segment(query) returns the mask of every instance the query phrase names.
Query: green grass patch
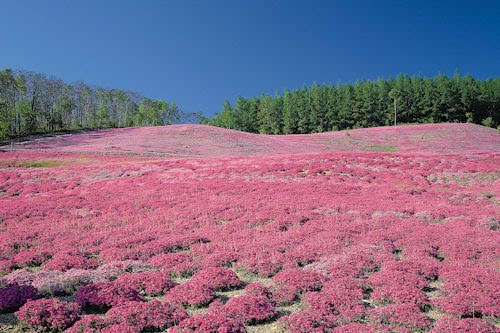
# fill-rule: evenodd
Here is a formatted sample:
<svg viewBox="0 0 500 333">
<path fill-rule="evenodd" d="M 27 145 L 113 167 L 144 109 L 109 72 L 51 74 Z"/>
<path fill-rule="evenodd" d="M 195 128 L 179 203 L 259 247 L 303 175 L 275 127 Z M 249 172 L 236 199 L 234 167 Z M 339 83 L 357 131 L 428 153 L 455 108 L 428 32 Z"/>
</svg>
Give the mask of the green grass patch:
<svg viewBox="0 0 500 333">
<path fill-rule="evenodd" d="M 14 167 L 18 167 L 37 168 L 45 168 L 56 167 L 64 165 L 65 164 L 61 161 L 51 160 L 37 160 L 33 161 L 22 161 L 16 162 Z"/>
<path fill-rule="evenodd" d="M 370 145 L 365 147 L 366 150 L 372 152 L 394 152 L 396 151 L 396 147 L 391 145 Z"/>
<path fill-rule="evenodd" d="M 0 169 L 5 168 L 44 168 L 57 167 L 66 164 L 62 161 L 52 160 L 27 160 L 23 161 L 11 160 L 0 160 Z"/>
</svg>

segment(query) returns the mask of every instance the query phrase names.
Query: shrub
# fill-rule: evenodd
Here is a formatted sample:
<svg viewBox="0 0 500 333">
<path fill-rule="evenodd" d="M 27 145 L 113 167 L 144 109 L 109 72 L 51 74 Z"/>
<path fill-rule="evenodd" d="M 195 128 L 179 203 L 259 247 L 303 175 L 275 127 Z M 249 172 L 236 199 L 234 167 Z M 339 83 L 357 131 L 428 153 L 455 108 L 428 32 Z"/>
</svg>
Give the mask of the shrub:
<svg viewBox="0 0 500 333">
<path fill-rule="evenodd" d="M 429 299 L 422 289 L 428 285 L 428 283 L 423 276 L 415 273 L 396 270 L 389 268 L 384 268 L 380 271 L 375 273 L 368 278 L 368 283 L 373 287 L 372 299 L 383 304 L 392 302 L 417 304 L 418 306 L 423 307 L 429 303 Z"/>
<path fill-rule="evenodd" d="M 168 271 L 170 268 L 179 265 L 192 262 L 192 257 L 187 254 L 182 252 L 174 253 L 170 253 L 159 254 L 151 258 L 147 263 L 153 267 L 162 268 Z"/>
<path fill-rule="evenodd" d="M 335 328 L 332 333 L 374 333 L 379 332 L 381 331 L 377 331 L 377 327 L 374 326 L 369 324 L 353 323 L 348 323 L 350 324 L 340 326 Z"/>
<path fill-rule="evenodd" d="M 77 321 L 69 328 L 64 332 L 69 333 L 99 333 L 109 325 L 104 318 L 98 315 L 89 315 L 82 318 Z"/>
<path fill-rule="evenodd" d="M 123 324 L 115 324 L 117 325 L 113 325 L 103 328 L 101 332 L 102 333 L 141 333 L 140 329 L 136 327 Z"/>
<path fill-rule="evenodd" d="M 34 287 L 41 293 L 45 295 L 60 295 L 69 294 L 70 292 L 65 285 L 64 273 L 60 271 L 41 271 L 33 274 L 33 280 L 31 284 Z"/>
<path fill-rule="evenodd" d="M 205 284 L 210 287 L 216 290 L 221 291 L 229 290 L 241 286 L 242 282 L 234 272 L 230 270 L 225 268 L 215 267 L 210 267 L 202 270 L 196 273 L 192 276 L 191 281 Z"/>
<path fill-rule="evenodd" d="M 380 264 L 390 258 L 390 255 L 384 247 L 373 245 L 359 244 L 361 245 L 354 245 L 345 249 L 343 253 L 333 258 L 334 260 L 327 269 L 329 278 L 344 278 L 348 276 L 354 278 L 366 276 L 376 271 Z"/>
<path fill-rule="evenodd" d="M 35 277 L 35 274 L 25 269 L 18 269 L 11 272 L 7 275 L 3 277 L 3 280 L 8 284 L 12 285 L 16 284 L 21 285 L 31 285 Z"/>
<path fill-rule="evenodd" d="M 415 274 L 421 276 L 427 280 L 436 280 L 439 274 L 438 263 L 437 265 L 436 261 L 427 257 L 420 257 L 416 258 L 407 258 L 400 260 L 387 261 L 383 263 L 382 271 L 394 272 L 403 273 L 408 273 Z"/>
<path fill-rule="evenodd" d="M 153 300 L 149 302 L 129 302 L 119 306 L 114 307 L 106 313 L 107 320 L 114 325 L 121 324 L 136 327 L 142 331 L 151 332 L 161 331 L 177 324 L 188 317 L 186 311 L 178 306 L 173 304 Z"/>
<path fill-rule="evenodd" d="M 35 267 L 39 266 L 46 261 L 51 257 L 50 253 L 39 248 L 33 248 L 31 249 L 25 250 L 15 255 L 12 261 L 13 266 L 18 268 L 25 267 Z"/>
<path fill-rule="evenodd" d="M 444 316 L 439 319 L 436 323 L 434 329 L 431 330 L 430 333 L 443 333 L 454 332 L 459 333 L 463 332 L 472 333 L 497 333 L 498 331 L 496 327 L 492 324 L 486 321 L 479 318 L 468 318 L 460 320 L 454 317 L 448 316 Z"/>
<path fill-rule="evenodd" d="M 316 272 L 299 269 L 287 269 L 289 270 L 281 271 L 272 278 L 276 285 L 275 290 L 275 299 L 282 304 L 288 304 L 294 301 L 299 294 L 308 291 L 317 291 L 321 289 L 323 285 L 324 277 L 322 274 Z"/>
<path fill-rule="evenodd" d="M 130 301 L 140 301 L 144 300 L 140 296 L 137 291 L 131 288 L 122 286 L 113 282 L 105 282 L 101 283 L 93 284 L 82 287 L 76 294 L 76 301 L 84 308 L 103 310 Z"/>
<path fill-rule="evenodd" d="M 69 295 L 74 293 L 78 289 L 83 286 L 97 282 L 100 280 L 93 271 L 78 269 L 71 269 L 65 272 L 55 271 L 41 271 L 33 274 L 33 280 L 31 285 L 39 290 L 40 293 L 47 295 Z"/>
<path fill-rule="evenodd" d="M 268 299 L 264 297 L 243 295 L 243 296 L 234 297 L 229 300 L 222 309 L 227 316 L 231 317 L 250 325 L 259 323 L 270 319 L 274 317 L 276 313 L 275 307 L 273 305 Z"/>
<path fill-rule="evenodd" d="M 239 257 L 238 253 L 229 251 L 223 251 L 211 254 L 203 256 L 203 260 L 201 264 L 206 268 L 211 267 L 216 267 L 221 266 L 226 267 L 230 267 L 233 263 L 237 261 Z M 193 249 L 190 250 L 193 251 Z"/>
<path fill-rule="evenodd" d="M 210 303 L 215 297 L 214 295 L 215 291 L 214 289 L 202 283 L 199 283 L 195 281 L 188 281 L 184 283 L 173 288 L 166 294 L 165 299 L 173 303 L 180 304 L 184 306 L 193 306 L 198 307 L 206 305 Z"/>
<path fill-rule="evenodd" d="M 500 280 L 498 273 L 491 269 L 484 269 L 476 267 L 468 267 L 452 266 L 442 273 L 442 277 L 446 284 L 440 289 L 447 295 L 434 300 L 434 304 L 439 308 L 447 312 L 464 316 L 474 316 L 487 315 L 500 316 L 500 308 L 498 305 L 498 287 Z"/>
<path fill-rule="evenodd" d="M 25 285 L 13 285 L 0 290 L 0 312 L 6 312 L 18 310 L 22 306 L 29 300 L 35 300 L 39 298 L 37 291 L 34 287 Z"/>
<path fill-rule="evenodd" d="M 288 329 L 290 333 L 301 333 L 305 332 L 312 333 L 317 333 L 332 332 L 337 325 L 337 318 L 333 315 L 325 315 L 317 312 L 307 311 L 308 310 L 294 313 L 287 317 L 280 319 L 284 326 Z"/>
<path fill-rule="evenodd" d="M 152 269 L 151 267 L 141 261 L 133 260 L 126 260 L 124 261 L 116 261 L 105 264 L 98 267 L 95 271 L 96 275 L 102 279 L 111 281 L 116 279 L 120 276 L 126 273 L 135 273 L 151 271 Z"/>
<path fill-rule="evenodd" d="M 164 294 L 169 290 L 174 287 L 174 283 L 171 280 L 169 275 L 163 272 L 152 271 L 154 272 L 145 272 L 134 274 L 129 274 L 123 275 L 114 282 L 121 286 L 134 289 L 141 294 L 154 295 L 152 296 Z"/>
<path fill-rule="evenodd" d="M 154 267 L 156 267 L 166 272 L 173 273 L 180 276 L 188 277 L 198 270 L 198 266 L 194 263 L 191 257 L 188 254 L 180 252 L 182 253 L 170 253 L 160 254 L 153 257 L 148 261 L 148 264 Z"/>
<path fill-rule="evenodd" d="M 339 317 L 340 322 L 348 322 L 356 319 L 361 318 L 365 315 L 365 309 L 361 302 L 363 296 L 363 292 L 358 286 L 356 280 L 349 278 L 326 282 L 323 288 L 320 292 L 310 292 L 305 294 L 306 303 L 309 304 L 311 311 L 318 312 L 319 314 L 326 315 L 333 314 Z"/>
<path fill-rule="evenodd" d="M 269 251 L 265 251 L 265 253 L 257 253 L 249 254 L 245 257 L 241 258 L 239 262 L 243 268 L 249 272 L 262 275 L 267 277 L 271 277 L 281 270 L 283 266 L 284 261 L 282 253 L 277 253 Z"/>
<path fill-rule="evenodd" d="M 245 288 L 245 294 L 249 296 L 251 296 L 264 297 L 274 305 L 274 296 L 272 292 L 267 287 L 260 283 L 256 282 L 248 284 Z"/>
<path fill-rule="evenodd" d="M 233 318 L 229 318 L 221 314 L 202 314 L 183 320 L 178 326 L 171 329 L 170 333 L 246 333 L 247 331 L 243 323 Z"/>
<path fill-rule="evenodd" d="M 413 330 L 418 329 L 427 329 L 430 325 L 430 321 L 420 310 L 418 306 L 414 304 L 394 304 L 381 307 L 377 307 L 371 311 L 371 317 L 381 324 L 396 327 L 403 326 Z"/>
<path fill-rule="evenodd" d="M 95 260 L 88 259 L 82 256 L 70 254 L 63 253 L 54 255 L 51 259 L 44 263 L 44 270 L 51 270 L 66 271 L 72 268 L 83 269 L 92 269 L 97 267 L 97 261 Z"/>
<path fill-rule="evenodd" d="M 70 302 L 66 302 L 55 299 L 42 299 L 38 300 L 32 300 L 23 305 L 16 314 L 18 319 L 27 323 L 32 327 L 40 331 L 60 331 L 70 326 L 79 319 L 81 310 L 78 304 Z"/>
<path fill-rule="evenodd" d="M 481 124 L 488 127 L 494 127 L 495 122 L 493 120 L 491 116 L 490 116 L 486 118 L 481 121 Z"/>
</svg>

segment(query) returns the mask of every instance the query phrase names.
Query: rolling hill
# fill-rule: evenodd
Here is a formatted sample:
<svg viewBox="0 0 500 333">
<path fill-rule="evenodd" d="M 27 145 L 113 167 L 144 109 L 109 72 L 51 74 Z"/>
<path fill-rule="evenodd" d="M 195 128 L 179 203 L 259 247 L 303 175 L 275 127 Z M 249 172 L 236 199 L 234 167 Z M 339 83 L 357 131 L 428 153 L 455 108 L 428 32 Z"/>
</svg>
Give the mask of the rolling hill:
<svg viewBox="0 0 500 333">
<path fill-rule="evenodd" d="M 411 125 L 394 127 L 381 127 L 344 131 L 299 135 L 261 135 L 202 125 L 180 125 L 100 130 L 74 134 L 67 134 L 32 138 L 25 141 L 0 146 L 4 151 L 13 150 L 18 151 L 92 153 L 115 155 L 155 155 L 167 157 L 195 157 L 240 156 L 332 152 L 387 152 L 441 154 L 478 154 L 500 150 L 500 134 L 497 130 L 473 124 L 451 124 L 440 124 Z"/>
<path fill-rule="evenodd" d="M 118 129 L 32 138 L 3 146 L 0 152 L 0 332 L 13 333 L 33 331 L 62 332 L 216 332 L 331 332 L 335 333 L 368 332 L 442 333 L 453 332 L 498 332 L 500 312 L 499 235 L 500 160 L 498 131 L 470 124 L 439 124 L 364 129 L 318 134 L 283 136 L 258 135 L 200 125 Z"/>
</svg>

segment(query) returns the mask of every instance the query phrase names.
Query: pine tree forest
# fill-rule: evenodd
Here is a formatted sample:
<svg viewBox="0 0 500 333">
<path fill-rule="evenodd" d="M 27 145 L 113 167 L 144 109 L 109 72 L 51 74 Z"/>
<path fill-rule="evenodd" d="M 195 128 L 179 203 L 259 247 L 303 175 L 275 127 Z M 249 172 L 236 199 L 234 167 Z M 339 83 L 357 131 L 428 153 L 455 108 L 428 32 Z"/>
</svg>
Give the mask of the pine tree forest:
<svg viewBox="0 0 500 333">
<path fill-rule="evenodd" d="M 500 79 L 475 80 L 471 75 L 462 76 L 457 71 L 453 77 L 439 75 L 433 78 L 427 78 L 416 76 L 399 75 L 394 79 L 371 81 L 358 81 L 353 84 L 319 85 L 315 83 L 311 86 L 293 90 L 286 90 L 273 96 L 266 95 L 250 98 L 238 97 L 234 106 L 226 101 L 221 112 L 210 119 L 206 119 L 205 123 L 221 127 L 263 134 L 302 134 L 358 128 L 416 123 L 467 122 L 493 127 L 500 125 Z"/>
</svg>

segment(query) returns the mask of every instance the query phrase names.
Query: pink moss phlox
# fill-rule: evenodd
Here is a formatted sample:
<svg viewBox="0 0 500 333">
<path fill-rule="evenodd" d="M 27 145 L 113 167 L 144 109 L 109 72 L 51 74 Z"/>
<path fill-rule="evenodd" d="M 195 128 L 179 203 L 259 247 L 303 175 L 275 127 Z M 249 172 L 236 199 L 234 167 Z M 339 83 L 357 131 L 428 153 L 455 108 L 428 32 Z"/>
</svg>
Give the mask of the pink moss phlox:
<svg viewBox="0 0 500 333">
<path fill-rule="evenodd" d="M 66 302 L 55 299 L 41 299 L 29 301 L 16 312 L 16 317 L 20 320 L 25 322 L 37 330 L 44 331 L 57 331 L 62 330 L 70 326 L 80 318 L 81 310 L 80 306 L 78 304 L 71 302 Z"/>
<path fill-rule="evenodd" d="M 19 268 L 26 267 L 35 267 L 39 266 L 48 260 L 52 257 L 52 253 L 50 251 L 42 249 L 40 247 L 24 250 L 15 255 L 12 259 L 12 266 Z"/>
<path fill-rule="evenodd" d="M 130 302 L 111 308 L 106 314 L 107 321 L 114 325 L 118 324 L 122 324 L 138 328 L 142 331 L 162 331 L 177 324 L 188 317 L 188 315 L 186 311 L 177 305 L 169 303 L 154 300 L 149 302 Z"/>
<path fill-rule="evenodd" d="M 166 253 L 157 255 L 153 257 L 148 261 L 148 265 L 155 267 L 163 271 L 170 272 L 182 276 L 190 276 L 200 268 L 193 260 L 191 256 L 185 253 L 180 252 L 178 253 Z"/>
<path fill-rule="evenodd" d="M 119 285 L 127 288 L 131 288 L 137 290 L 141 294 L 143 294 L 155 296 L 159 295 L 164 294 L 169 290 L 175 286 L 171 280 L 169 274 L 163 272 L 154 271 L 150 272 L 144 272 L 133 274 L 127 274 L 123 275 L 114 281 Z"/>
<path fill-rule="evenodd" d="M 232 318 L 230 318 L 222 314 L 202 314 L 185 319 L 177 326 L 170 330 L 171 333 L 192 333 L 190 332 L 199 333 L 246 333 L 247 331 L 245 326 L 242 322 Z"/>
<path fill-rule="evenodd" d="M 10 273 L 3 277 L 3 279 L 7 284 L 31 285 L 36 276 L 37 275 L 32 272 L 31 272 L 26 269 L 17 269 L 15 270 L 10 272 Z"/>
<path fill-rule="evenodd" d="M 13 286 L 8 286 L 0 290 L 0 313 L 14 311 L 18 309 L 25 304 L 28 300 L 35 300 L 39 298 L 38 292 L 34 287 L 26 285 L 11 285 Z"/>
<path fill-rule="evenodd" d="M 230 299 L 225 305 L 222 310 L 227 316 L 238 320 L 250 325 L 257 324 L 269 320 L 276 315 L 276 309 L 272 302 L 265 297 L 257 296 L 242 295 Z"/>
<path fill-rule="evenodd" d="M 242 282 L 234 272 L 228 269 L 219 267 L 209 267 L 197 272 L 192 276 L 191 281 L 193 282 L 206 284 L 208 286 L 216 290 L 220 291 L 224 291 L 236 288 L 241 286 Z"/>
<path fill-rule="evenodd" d="M 44 265 L 44 269 L 49 270 L 53 270 L 66 271 L 72 268 L 81 269 L 92 269 L 98 266 L 96 259 L 89 259 L 84 257 L 80 255 L 76 255 L 67 253 L 58 253 L 53 256 L 50 260 L 46 261 Z"/>
<path fill-rule="evenodd" d="M 422 307 L 429 304 L 429 300 L 423 289 L 428 286 L 428 283 L 422 275 L 415 273 L 411 271 L 407 272 L 396 267 L 389 266 L 387 267 L 383 267 L 380 271 L 375 273 L 368 278 L 367 282 L 372 286 L 373 290 L 372 298 L 378 302 L 385 303 L 389 302 L 412 303 L 416 304 Z"/>
<path fill-rule="evenodd" d="M 347 247 L 342 254 L 334 257 L 331 262 L 328 268 L 328 276 L 331 278 L 345 278 L 347 273 L 350 277 L 356 278 L 371 274 L 372 273 L 377 270 L 381 263 L 391 258 L 389 251 L 385 247 L 363 244 Z"/>
<path fill-rule="evenodd" d="M 95 314 L 91 314 L 83 317 L 77 321 L 69 328 L 64 332 L 69 333 L 100 333 L 105 328 L 109 326 L 108 321 L 103 317 Z"/>
<path fill-rule="evenodd" d="M 478 318 L 467 318 L 460 320 L 454 317 L 450 316 L 443 316 L 436 322 L 434 328 L 428 332 L 433 333 L 465 332 L 470 333 L 498 333 L 499 329 L 492 324 L 482 319 Z"/>
<path fill-rule="evenodd" d="M 136 260 L 127 260 L 123 261 L 115 261 L 99 266 L 95 271 L 96 275 L 100 276 L 102 279 L 111 281 L 117 279 L 118 277 L 127 273 L 136 273 L 152 271 L 152 268 L 144 262 Z"/>
<path fill-rule="evenodd" d="M 500 316 L 500 302 L 499 298 L 500 292 L 500 275 L 493 269 L 486 269 L 475 266 L 464 267 L 463 265 L 454 265 L 444 268 L 441 277 L 444 281 L 445 285 L 441 287 L 441 291 L 445 293 L 445 296 L 434 300 L 434 304 L 439 308 L 447 312 L 463 316 L 474 316 L 479 317 L 482 315 Z"/>
<path fill-rule="evenodd" d="M 300 269 L 289 269 L 277 273 L 272 279 L 275 284 L 275 299 L 280 303 L 284 304 L 292 302 L 299 294 L 310 291 L 320 291 L 326 278 L 322 274 L 312 271 L 308 271 Z"/>
<path fill-rule="evenodd" d="M 104 282 L 102 283 L 91 284 L 80 288 L 76 294 L 76 301 L 84 308 L 107 309 L 117 305 L 131 301 L 144 301 L 136 290 L 129 287 L 122 286 L 113 282 Z"/>
<path fill-rule="evenodd" d="M 395 327 L 403 326 L 413 330 L 418 329 L 422 330 L 426 329 L 430 326 L 431 322 L 423 312 L 421 312 L 418 306 L 414 304 L 407 304 L 393 304 L 384 306 L 380 306 L 370 311 L 371 317 L 377 322 L 384 325 Z"/>
<path fill-rule="evenodd" d="M 168 291 L 165 296 L 165 299 L 171 302 L 176 304 L 180 304 L 184 306 L 193 306 L 198 307 L 208 305 L 215 297 L 215 289 L 203 283 L 188 280 L 188 281 L 176 286 Z"/>
<path fill-rule="evenodd" d="M 349 278 L 337 279 L 327 282 L 325 282 L 322 290 L 318 292 L 309 292 L 305 294 L 306 303 L 308 304 L 310 311 L 325 315 L 333 314 L 338 317 L 340 322 L 347 322 L 362 318 L 366 313 L 364 305 L 362 303 L 363 295 L 363 291 L 359 286 L 357 281 Z"/>
<path fill-rule="evenodd" d="M 333 331 L 333 333 L 373 333 L 380 332 L 375 325 L 368 324 L 354 323 L 350 323 L 348 324 L 336 327 Z"/>
<path fill-rule="evenodd" d="M 338 322 L 337 317 L 332 314 L 323 314 L 316 312 L 304 310 L 302 311 L 296 312 L 286 317 L 281 318 L 280 321 L 289 331 L 291 333 L 300 333 L 307 332 L 316 333 L 333 332 L 334 328 L 338 326 Z"/>
<path fill-rule="evenodd" d="M 142 333 L 141 329 L 135 326 L 132 326 L 124 324 L 115 324 L 104 328 L 99 332 L 102 333 Z"/>
<path fill-rule="evenodd" d="M 271 302 L 272 305 L 276 305 L 274 299 L 274 295 L 272 291 L 261 283 L 257 282 L 255 282 L 248 284 L 245 288 L 245 295 L 251 296 L 262 297 L 266 298 L 267 300 Z"/>
</svg>

